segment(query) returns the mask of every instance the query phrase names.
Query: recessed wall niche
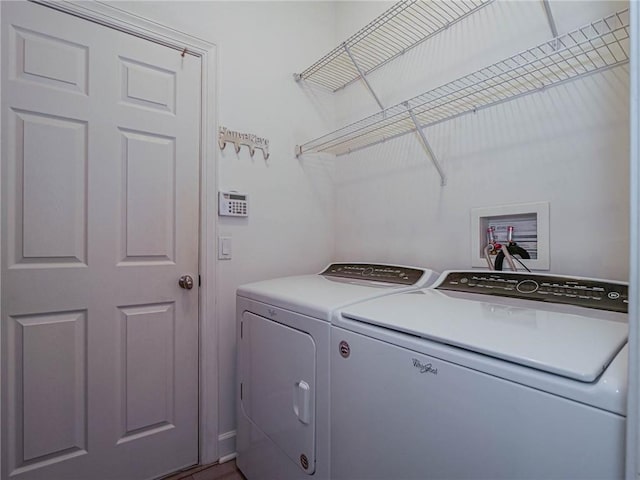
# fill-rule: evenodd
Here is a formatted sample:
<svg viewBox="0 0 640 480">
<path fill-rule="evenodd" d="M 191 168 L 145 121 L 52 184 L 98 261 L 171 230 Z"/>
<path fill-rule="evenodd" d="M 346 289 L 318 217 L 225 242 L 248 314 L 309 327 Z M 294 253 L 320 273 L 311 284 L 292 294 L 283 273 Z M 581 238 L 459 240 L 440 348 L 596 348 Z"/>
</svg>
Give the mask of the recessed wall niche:
<svg viewBox="0 0 640 480">
<path fill-rule="evenodd" d="M 513 240 L 530 253 L 531 259 L 522 259 L 523 263 L 531 270 L 550 270 L 549 251 L 549 202 L 537 202 L 531 203 L 475 208 L 471 209 L 471 263 L 473 267 L 489 268 L 483 254 L 483 250 L 487 244 L 487 228 L 495 227 L 495 241 L 503 244 L 507 242 L 507 231 L 509 226 L 514 227 L 513 234 Z"/>
</svg>

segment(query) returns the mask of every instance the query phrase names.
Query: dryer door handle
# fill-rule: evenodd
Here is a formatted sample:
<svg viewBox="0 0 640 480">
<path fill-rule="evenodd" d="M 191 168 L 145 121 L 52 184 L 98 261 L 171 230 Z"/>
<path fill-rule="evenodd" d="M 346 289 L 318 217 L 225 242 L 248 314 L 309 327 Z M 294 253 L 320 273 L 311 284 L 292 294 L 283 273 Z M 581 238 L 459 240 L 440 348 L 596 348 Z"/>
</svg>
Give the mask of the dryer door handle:
<svg viewBox="0 0 640 480">
<path fill-rule="evenodd" d="M 301 423 L 308 425 L 310 422 L 310 388 L 309 384 L 302 380 L 300 380 L 294 384 L 293 401 L 293 411 Z"/>
</svg>

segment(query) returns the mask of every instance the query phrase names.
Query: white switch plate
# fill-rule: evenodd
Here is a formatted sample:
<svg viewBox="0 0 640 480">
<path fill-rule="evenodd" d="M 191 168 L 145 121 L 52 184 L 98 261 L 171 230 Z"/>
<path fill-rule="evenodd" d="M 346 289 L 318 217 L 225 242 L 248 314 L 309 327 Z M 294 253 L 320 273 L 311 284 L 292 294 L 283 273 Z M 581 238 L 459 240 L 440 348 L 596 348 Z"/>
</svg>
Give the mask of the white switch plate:
<svg viewBox="0 0 640 480">
<path fill-rule="evenodd" d="M 218 236 L 218 259 L 223 260 L 230 260 L 232 257 L 232 240 L 230 236 Z"/>
</svg>

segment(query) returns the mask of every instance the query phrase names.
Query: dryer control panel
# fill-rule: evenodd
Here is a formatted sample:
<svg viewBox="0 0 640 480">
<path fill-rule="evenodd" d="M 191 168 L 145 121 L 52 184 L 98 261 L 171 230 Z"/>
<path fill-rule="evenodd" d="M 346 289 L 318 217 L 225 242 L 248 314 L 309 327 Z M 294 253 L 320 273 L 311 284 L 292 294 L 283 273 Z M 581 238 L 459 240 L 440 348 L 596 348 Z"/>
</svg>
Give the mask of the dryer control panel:
<svg viewBox="0 0 640 480">
<path fill-rule="evenodd" d="M 413 268 L 399 266 L 375 264 L 353 263 L 337 263 L 329 265 L 320 275 L 353 279 L 410 285 L 417 283 L 425 272 L 424 270 Z"/>
<path fill-rule="evenodd" d="M 436 289 L 517 298 L 531 300 L 574 305 L 591 308 L 628 313 L 628 284 L 572 277 L 524 273 L 461 271 L 447 272 L 445 278 L 435 287 Z"/>
</svg>

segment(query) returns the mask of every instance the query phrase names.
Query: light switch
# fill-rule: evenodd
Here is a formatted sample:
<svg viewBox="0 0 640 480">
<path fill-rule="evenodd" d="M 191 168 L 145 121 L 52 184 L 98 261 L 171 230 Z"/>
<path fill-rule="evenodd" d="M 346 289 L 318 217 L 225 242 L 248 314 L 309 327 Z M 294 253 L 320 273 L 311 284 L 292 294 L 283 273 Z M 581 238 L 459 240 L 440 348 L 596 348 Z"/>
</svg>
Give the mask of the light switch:
<svg viewBox="0 0 640 480">
<path fill-rule="evenodd" d="M 223 260 L 230 260 L 232 257 L 232 241 L 231 237 L 227 236 L 218 236 L 218 259 Z"/>
</svg>

